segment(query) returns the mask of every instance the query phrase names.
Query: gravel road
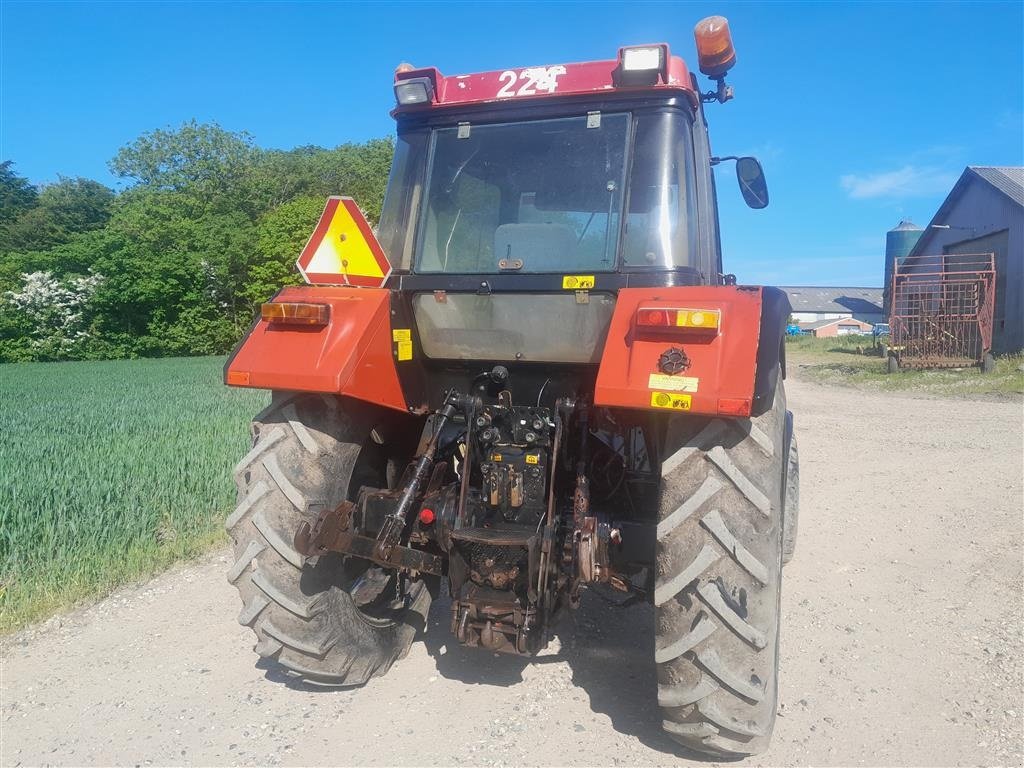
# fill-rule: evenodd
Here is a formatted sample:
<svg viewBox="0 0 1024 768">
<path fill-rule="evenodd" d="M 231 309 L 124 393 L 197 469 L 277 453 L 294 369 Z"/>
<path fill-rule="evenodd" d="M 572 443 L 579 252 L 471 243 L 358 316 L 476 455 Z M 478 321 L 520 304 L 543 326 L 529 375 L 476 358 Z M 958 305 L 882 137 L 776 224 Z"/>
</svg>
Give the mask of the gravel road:
<svg viewBox="0 0 1024 768">
<path fill-rule="evenodd" d="M 239 601 L 223 577 L 228 561 L 226 550 L 3 641 L 0 759 L 1 765 L 688 765 L 661 733 L 655 697 L 651 611 L 645 606 L 622 607 L 589 592 L 572 626 L 564 626 L 557 644 L 533 662 L 458 648 L 447 636 L 448 603 L 435 604 L 426 638 L 386 676 L 354 691 L 288 687 L 272 669 L 255 667 L 250 631 L 234 623 Z M 772 749 L 751 765 L 1022 765 L 1022 721 L 1022 408 L 1020 402 L 972 402 L 864 392 L 791 381 L 790 400 L 798 422 L 802 465 L 802 508 L 797 556 L 785 570 L 779 713 Z"/>
</svg>

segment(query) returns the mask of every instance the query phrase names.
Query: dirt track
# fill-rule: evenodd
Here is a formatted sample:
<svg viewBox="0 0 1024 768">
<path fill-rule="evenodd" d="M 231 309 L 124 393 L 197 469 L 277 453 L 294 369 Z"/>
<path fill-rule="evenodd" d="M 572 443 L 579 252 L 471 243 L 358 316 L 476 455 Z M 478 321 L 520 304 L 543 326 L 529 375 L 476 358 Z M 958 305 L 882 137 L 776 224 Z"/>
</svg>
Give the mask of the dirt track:
<svg viewBox="0 0 1024 768">
<path fill-rule="evenodd" d="M 353 692 L 288 688 L 269 670 L 255 667 L 250 630 L 237 626 L 238 598 L 223 577 L 228 555 L 224 552 L 5 641 L 3 651 L 0 753 L 1 765 L 233 765 L 237 764 L 488 765 L 688 765 L 660 732 L 655 692 L 651 611 L 643 606 L 622 609 L 591 593 L 555 648 L 532 664 L 452 646 L 447 635 L 447 602 L 435 605 L 427 638 L 388 674 Z M 790 384 L 790 398 L 800 432 L 802 469 L 801 527 L 796 559 L 785 569 L 779 717 L 772 749 L 757 762 L 774 765 L 1020 765 L 1024 760 L 1022 602 L 1022 409 L 1020 403 L 925 399 L 822 387 L 797 381 Z"/>
</svg>

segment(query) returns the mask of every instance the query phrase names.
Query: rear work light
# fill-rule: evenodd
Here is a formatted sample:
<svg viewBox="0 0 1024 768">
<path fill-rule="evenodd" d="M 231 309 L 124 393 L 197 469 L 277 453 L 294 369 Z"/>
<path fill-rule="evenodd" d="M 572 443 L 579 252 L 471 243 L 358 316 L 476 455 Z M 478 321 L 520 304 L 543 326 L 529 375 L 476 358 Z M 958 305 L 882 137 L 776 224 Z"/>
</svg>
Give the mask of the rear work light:
<svg viewBox="0 0 1024 768">
<path fill-rule="evenodd" d="M 623 85 L 642 85 L 657 84 L 659 77 L 667 80 L 668 47 L 664 44 L 627 47 L 619 49 L 619 63 L 616 73 L 616 80 Z"/>
<path fill-rule="evenodd" d="M 261 309 L 261 317 L 263 321 L 274 324 L 313 327 L 326 326 L 329 322 L 331 306 L 324 304 L 286 302 L 271 302 L 262 304 Z"/>
<path fill-rule="evenodd" d="M 418 77 L 399 81 L 395 83 L 394 90 L 397 102 L 402 106 L 409 106 L 421 104 L 430 104 L 433 100 L 433 83 L 429 77 Z"/>
<path fill-rule="evenodd" d="M 663 66 L 664 51 L 662 46 L 652 46 L 648 47 L 642 47 L 624 48 L 622 54 L 622 69 L 627 72 L 642 71 L 660 71 Z"/>
<path fill-rule="evenodd" d="M 721 311 L 716 309 L 701 309 L 646 307 L 640 307 L 636 314 L 636 325 L 642 329 L 671 331 L 682 330 L 697 332 L 717 333 L 720 327 Z"/>
</svg>

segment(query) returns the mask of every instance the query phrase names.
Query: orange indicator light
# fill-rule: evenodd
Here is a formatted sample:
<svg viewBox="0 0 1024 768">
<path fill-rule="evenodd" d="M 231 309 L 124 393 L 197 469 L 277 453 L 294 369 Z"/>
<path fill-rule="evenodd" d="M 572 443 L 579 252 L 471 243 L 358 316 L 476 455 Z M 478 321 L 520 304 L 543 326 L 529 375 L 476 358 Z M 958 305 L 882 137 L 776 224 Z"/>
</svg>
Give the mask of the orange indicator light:
<svg viewBox="0 0 1024 768">
<path fill-rule="evenodd" d="M 720 328 L 721 311 L 716 309 L 694 309 L 678 308 L 640 307 L 637 311 L 636 317 L 638 326 L 645 328 L 656 329 L 660 328 L 665 329 L 684 328 L 692 330 L 716 331 Z"/>
<path fill-rule="evenodd" d="M 261 318 L 267 322 L 289 325 L 312 326 L 327 326 L 330 316 L 330 306 L 325 304 L 318 304 L 287 302 L 272 302 L 261 304 Z"/>
</svg>

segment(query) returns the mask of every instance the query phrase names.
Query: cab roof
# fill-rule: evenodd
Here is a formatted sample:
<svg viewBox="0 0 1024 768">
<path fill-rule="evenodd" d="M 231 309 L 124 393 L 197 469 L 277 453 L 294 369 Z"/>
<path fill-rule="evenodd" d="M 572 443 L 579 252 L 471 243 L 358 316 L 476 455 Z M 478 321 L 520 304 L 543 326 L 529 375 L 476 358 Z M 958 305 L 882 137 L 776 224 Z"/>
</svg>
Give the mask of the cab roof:
<svg viewBox="0 0 1024 768">
<path fill-rule="evenodd" d="M 667 44 L 620 48 L 618 59 L 505 69 L 469 74 L 445 76 L 436 67 L 414 68 L 399 67 L 395 74 L 395 85 L 415 80 L 430 82 L 429 102 L 405 105 L 398 104 L 392 114 L 397 115 L 445 107 L 532 100 L 548 100 L 562 97 L 615 92 L 646 92 L 677 91 L 687 96 L 696 107 L 701 98 L 694 89 L 689 71 L 682 58 L 670 54 Z M 624 71 L 624 51 L 641 48 L 646 49 L 660 48 L 663 52 L 660 67 L 644 72 Z"/>
</svg>

